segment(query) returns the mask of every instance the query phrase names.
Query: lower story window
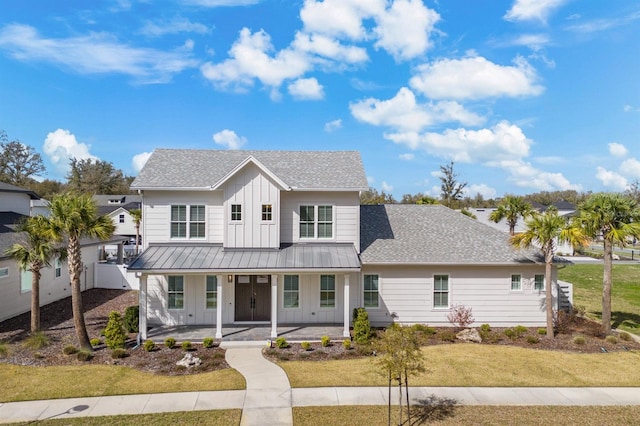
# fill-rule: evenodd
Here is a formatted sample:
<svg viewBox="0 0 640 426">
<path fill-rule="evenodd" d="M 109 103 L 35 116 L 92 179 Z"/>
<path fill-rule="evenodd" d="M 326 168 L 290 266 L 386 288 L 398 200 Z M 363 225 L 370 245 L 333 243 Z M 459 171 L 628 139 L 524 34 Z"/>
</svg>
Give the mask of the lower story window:
<svg viewBox="0 0 640 426">
<path fill-rule="evenodd" d="M 335 307 L 335 275 L 320 275 L 320 307 Z"/>
<path fill-rule="evenodd" d="M 364 275 L 364 308 L 375 308 L 379 307 L 379 275 Z"/>
<path fill-rule="evenodd" d="M 7 277 L 9 275 L 9 271 L 8 268 L 0 268 L 0 278 Z"/>
<path fill-rule="evenodd" d="M 434 275 L 433 305 L 434 308 L 449 308 L 449 294 L 448 275 Z"/>
<path fill-rule="evenodd" d="M 513 274 L 512 276 L 511 274 L 511 290 L 514 291 L 519 291 L 522 289 L 521 280 L 521 275 L 517 274 Z"/>
<path fill-rule="evenodd" d="M 545 279 L 544 275 L 538 275 L 538 274 L 534 276 L 534 290 L 544 291 L 545 287 Z"/>
<path fill-rule="evenodd" d="M 184 281 L 183 276 L 168 276 L 168 309 L 184 309 Z"/>
<path fill-rule="evenodd" d="M 296 275 L 284 275 L 284 280 L 283 308 L 299 308 L 299 277 Z"/>
<path fill-rule="evenodd" d="M 61 276 L 61 269 L 62 263 L 60 259 L 61 258 L 57 258 L 56 257 L 54 266 L 55 268 L 55 277 L 57 278 Z"/>
<path fill-rule="evenodd" d="M 28 270 L 23 270 L 25 271 L 21 271 L 21 292 L 26 292 L 31 291 L 32 287 L 32 272 Z"/>
<path fill-rule="evenodd" d="M 206 309 L 217 309 L 217 276 L 206 276 Z"/>
</svg>

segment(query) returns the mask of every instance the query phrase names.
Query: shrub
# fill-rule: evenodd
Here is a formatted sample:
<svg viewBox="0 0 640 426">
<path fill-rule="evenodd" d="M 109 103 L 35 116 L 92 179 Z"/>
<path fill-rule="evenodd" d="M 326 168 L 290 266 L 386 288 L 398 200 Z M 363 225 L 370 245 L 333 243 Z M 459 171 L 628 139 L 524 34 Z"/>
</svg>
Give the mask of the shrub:
<svg viewBox="0 0 640 426">
<path fill-rule="evenodd" d="M 506 336 L 512 340 L 513 340 L 517 339 L 517 335 L 516 331 L 512 328 L 508 328 L 504 330 L 505 337 Z"/>
<path fill-rule="evenodd" d="M 330 346 L 331 342 L 330 337 L 325 335 L 321 337 L 321 343 L 323 347 L 327 347 Z"/>
<path fill-rule="evenodd" d="M 354 322 L 354 326 L 353 330 L 354 334 L 354 340 L 359 344 L 365 344 L 369 343 L 372 335 L 371 331 L 371 327 L 370 323 L 366 309 L 361 307 L 362 308 L 357 308 L 357 316 Z"/>
<path fill-rule="evenodd" d="M 453 331 L 449 330 L 445 330 L 441 332 L 440 332 L 438 336 L 442 341 L 447 342 L 454 342 L 456 339 L 456 335 Z"/>
<path fill-rule="evenodd" d="M 546 335 L 547 333 L 547 332 L 546 328 L 538 328 L 537 330 L 537 334 L 542 335 Z"/>
<path fill-rule="evenodd" d="M 76 347 L 76 346 L 69 344 L 70 345 L 65 345 L 63 349 L 63 353 L 66 355 L 70 355 L 75 354 L 79 351 L 78 350 Z"/>
<path fill-rule="evenodd" d="M 489 324 L 485 323 L 480 326 L 480 332 L 490 332 L 491 330 L 491 326 Z"/>
<path fill-rule="evenodd" d="M 612 335 L 607 335 L 605 339 L 606 342 L 612 344 L 617 344 L 617 339 L 616 337 Z"/>
<path fill-rule="evenodd" d="M 285 337 L 278 337 L 276 340 L 276 347 L 282 349 L 290 347 Z"/>
<path fill-rule="evenodd" d="M 210 348 L 214 347 L 214 339 L 211 337 L 207 337 L 203 339 L 203 347 L 206 348 Z"/>
<path fill-rule="evenodd" d="M 124 348 L 126 339 L 126 332 L 124 328 L 123 321 L 121 315 L 116 311 L 112 311 L 109 315 L 109 319 L 107 325 L 105 329 L 105 340 L 106 346 L 110 349 L 120 348 Z"/>
<path fill-rule="evenodd" d="M 24 346 L 30 349 L 36 350 L 44 348 L 50 344 L 50 340 L 47 335 L 42 332 L 37 332 L 30 335 L 24 342 Z"/>
<path fill-rule="evenodd" d="M 539 343 L 539 338 L 536 336 L 531 335 L 526 337 L 528 338 L 526 339 L 529 344 L 535 344 Z"/>
<path fill-rule="evenodd" d="M 577 345 L 584 345 L 586 341 L 584 337 L 585 336 L 575 336 L 573 339 L 573 343 Z"/>
<path fill-rule="evenodd" d="M 620 339 L 627 342 L 632 340 L 630 333 L 626 332 L 621 332 L 619 335 Z"/>
<path fill-rule="evenodd" d="M 524 326 L 520 325 L 518 325 L 514 328 L 519 337 L 527 333 L 528 332 L 528 328 Z"/>
<path fill-rule="evenodd" d="M 6 357 L 10 352 L 8 343 L 4 341 L 0 341 L 0 357 Z"/>
<path fill-rule="evenodd" d="M 350 339 L 344 339 L 342 343 L 344 349 L 349 350 L 351 349 L 352 345 L 352 343 Z"/>
<path fill-rule="evenodd" d="M 155 344 L 152 340 L 148 339 L 143 343 L 143 347 L 145 351 L 150 352 L 154 350 L 156 345 Z"/>
<path fill-rule="evenodd" d="M 93 354 L 91 351 L 84 349 L 82 349 L 78 351 L 76 355 L 78 360 L 81 361 L 88 361 L 92 359 L 93 358 Z"/>
<path fill-rule="evenodd" d="M 126 308 L 124 318 L 124 326 L 127 332 L 132 333 L 137 333 L 139 330 L 139 305 L 134 305 Z"/>
<path fill-rule="evenodd" d="M 463 305 L 454 305 L 451 309 L 447 315 L 447 319 L 451 324 L 456 325 L 461 328 L 465 328 L 472 324 L 474 320 L 471 307 L 466 307 Z"/>
<path fill-rule="evenodd" d="M 114 359 L 119 359 L 124 358 L 128 355 L 126 350 L 123 348 L 114 348 L 111 353 L 111 357 Z"/>
<path fill-rule="evenodd" d="M 185 351 L 190 351 L 192 348 L 192 343 L 189 341 L 183 341 L 181 344 L 182 349 Z"/>
<path fill-rule="evenodd" d="M 96 346 L 100 345 L 102 342 L 100 338 L 93 338 L 90 340 L 90 344 L 95 347 Z"/>
<path fill-rule="evenodd" d="M 171 349 L 175 347 L 176 341 L 176 339 L 172 337 L 169 337 L 164 340 L 164 344 L 167 348 Z"/>
<path fill-rule="evenodd" d="M 308 341 L 305 341 L 301 342 L 301 348 L 306 351 L 310 350 L 311 346 L 311 345 Z"/>
<path fill-rule="evenodd" d="M 418 324 L 414 324 L 410 327 L 416 332 L 421 333 L 427 336 L 431 336 L 435 334 L 436 333 L 436 329 L 434 327 L 430 327 L 426 325 L 416 323 Z"/>
</svg>

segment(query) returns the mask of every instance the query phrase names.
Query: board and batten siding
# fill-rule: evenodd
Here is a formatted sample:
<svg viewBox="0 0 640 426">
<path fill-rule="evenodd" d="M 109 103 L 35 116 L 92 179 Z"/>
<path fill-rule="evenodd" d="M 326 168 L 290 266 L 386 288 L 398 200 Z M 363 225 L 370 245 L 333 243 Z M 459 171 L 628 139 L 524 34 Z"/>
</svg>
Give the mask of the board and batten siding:
<svg viewBox="0 0 640 426">
<path fill-rule="evenodd" d="M 223 186 L 224 194 L 224 221 L 226 228 L 226 234 L 224 240 L 224 247 L 243 248 L 276 248 L 280 247 L 279 232 L 279 206 L 280 190 L 270 178 L 262 173 L 258 167 L 252 164 L 248 164 L 230 178 Z M 242 215 L 240 221 L 231 221 L 231 204 L 238 204 L 242 206 Z M 262 221 L 262 207 L 265 203 L 272 206 L 272 219 L 268 221 Z"/>
<path fill-rule="evenodd" d="M 319 239 L 311 240 L 320 242 L 327 241 L 343 243 L 353 243 L 358 251 L 360 239 L 360 202 L 358 192 L 281 192 L 281 218 L 280 241 L 285 243 L 307 242 L 311 239 L 299 239 L 299 211 L 301 205 L 334 205 L 334 223 L 332 239 Z"/>
<path fill-rule="evenodd" d="M 380 282 L 380 308 L 367 308 L 372 325 L 379 326 L 388 325 L 394 317 L 396 322 L 407 324 L 419 323 L 440 326 L 447 326 L 451 325 L 447 318 L 450 309 L 433 308 L 433 275 L 449 275 L 449 306 L 460 305 L 472 308 L 476 326 L 485 323 L 505 327 L 518 325 L 533 326 L 545 326 L 546 318 L 544 303 L 545 295 L 544 291 L 534 290 L 534 274 L 544 274 L 544 266 L 514 267 L 504 266 L 486 266 L 464 267 L 460 266 L 424 267 L 416 266 L 398 267 L 388 266 L 364 266 L 359 284 L 360 292 L 358 300 L 362 300 L 363 274 L 378 274 Z M 511 291 L 511 274 L 520 274 L 522 278 L 522 291 Z"/>
<path fill-rule="evenodd" d="M 146 249 L 150 243 L 178 241 L 194 241 L 210 243 L 223 243 L 223 223 L 222 219 L 223 211 L 222 191 L 145 191 L 143 197 L 143 218 L 142 222 L 143 248 Z M 170 235 L 171 205 L 205 205 L 206 229 L 204 239 L 172 239 Z"/>
</svg>

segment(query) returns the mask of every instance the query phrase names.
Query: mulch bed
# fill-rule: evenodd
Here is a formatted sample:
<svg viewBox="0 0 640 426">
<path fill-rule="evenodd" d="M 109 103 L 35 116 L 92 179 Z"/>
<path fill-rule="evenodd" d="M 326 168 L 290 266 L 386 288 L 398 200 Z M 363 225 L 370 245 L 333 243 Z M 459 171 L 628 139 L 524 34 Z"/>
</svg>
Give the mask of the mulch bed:
<svg viewBox="0 0 640 426">
<path fill-rule="evenodd" d="M 100 364 L 129 366 L 144 371 L 168 375 L 191 374 L 229 368 L 224 359 L 224 350 L 220 348 L 206 348 L 194 344 L 191 353 L 203 361 L 199 367 L 187 368 L 175 365 L 186 353 L 179 347 L 170 349 L 160 345 L 153 352 L 147 352 L 141 347 L 136 347 L 135 334 L 129 334 L 127 342 L 127 354 L 125 358 L 115 359 L 111 357 L 112 351 L 102 343 L 94 348 L 93 357 L 90 361 L 79 361 L 76 356 L 62 354 L 65 346 L 78 344 L 71 314 L 71 299 L 67 298 L 43 307 L 41 311 L 41 327 L 50 340 L 50 345 L 37 350 L 27 349 L 23 344 L 29 333 L 30 317 L 27 313 L 0 323 L 0 341 L 8 342 L 9 352 L 0 362 L 36 366 Z M 549 350 L 579 353 L 592 353 L 640 350 L 640 344 L 634 341 L 624 341 L 618 337 L 615 343 L 606 340 L 601 333 L 599 324 L 578 316 L 561 317 L 559 332 L 554 339 L 545 339 L 536 328 L 530 328 L 523 334 L 515 339 L 508 338 L 501 327 L 490 330 L 493 342 L 486 344 L 518 346 L 538 350 Z M 93 289 L 83 293 L 87 329 L 91 338 L 99 337 L 102 330 L 106 327 L 109 313 L 115 310 L 123 315 L 126 308 L 137 304 L 138 296 L 136 291 Z M 290 344 L 288 348 L 264 349 L 265 357 L 275 360 L 330 360 L 369 356 L 371 350 L 354 345 L 350 350 L 343 347 L 342 341 L 335 341 L 325 348 L 319 343 L 311 343 L 310 350 L 302 349 L 299 343 Z M 417 332 L 422 345 L 463 344 L 456 340 L 452 342 L 447 340 L 454 330 L 450 328 L 436 328 L 427 332 L 421 327 Z M 575 340 L 575 336 L 582 336 L 585 342 L 579 345 Z"/>
</svg>

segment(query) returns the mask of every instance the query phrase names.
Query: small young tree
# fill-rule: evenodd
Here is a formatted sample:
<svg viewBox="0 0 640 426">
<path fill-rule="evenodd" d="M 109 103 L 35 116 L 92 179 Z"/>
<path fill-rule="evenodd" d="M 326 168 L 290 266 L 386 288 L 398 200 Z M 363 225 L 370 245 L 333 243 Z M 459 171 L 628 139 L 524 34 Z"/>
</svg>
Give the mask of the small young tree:
<svg viewBox="0 0 640 426">
<path fill-rule="evenodd" d="M 425 370 L 424 366 L 423 355 L 417 338 L 411 327 L 406 327 L 393 323 L 376 342 L 377 357 L 373 358 L 381 373 L 388 377 L 389 400 L 388 411 L 388 423 L 391 424 L 391 393 L 392 381 L 396 380 L 398 385 L 399 417 L 398 422 L 399 425 L 403 424 L 403 402 L 402 387 L 404 383 L 406 399 L 408 423 L 411 424 L 410 408 L 408 390 L 408 377 L 416 374 Z"/>
<path fill-rule="evenodd" d="M 370 322 L 368 318 L 368 313 L 365 308 L 357 308 L 357 315 L 354 322 L 354 340 L 359 344 L 367 344 L 370 342 L 371 332 L 371 327 Z"/>
<path fill-rule="evenodd" d="M 112 311 L 109 315 L 109 319 L 107 325 L 105 329 L 105 342 L 107 347 L 111 349 L 124 348 L 126 339 L 126 333 L 124 328 L 124 324 L 121 315 L 116 311 Z"/>
</svg>

